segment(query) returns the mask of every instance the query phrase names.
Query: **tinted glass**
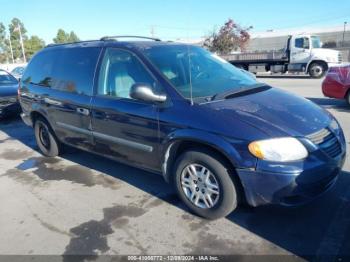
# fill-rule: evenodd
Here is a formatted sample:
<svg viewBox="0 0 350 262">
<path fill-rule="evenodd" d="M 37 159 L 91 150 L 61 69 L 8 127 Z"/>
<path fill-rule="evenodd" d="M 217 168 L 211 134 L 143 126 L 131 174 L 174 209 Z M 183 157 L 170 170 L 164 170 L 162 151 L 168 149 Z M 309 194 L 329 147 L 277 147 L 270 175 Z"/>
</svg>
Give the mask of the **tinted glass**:
<svg viewBox="0 0 350 262">
<path fill-rule="evenodd" d="M 46 50 L 39 53 L 32 58 L 23 74 L 22 81 L 25 83 L 30 83 L 43 86 L 50 87 L 50 82 L 52 78 L 52 76 L 53 66 L 55 62 L 55 58 L 54 54 L 52 50 L 48 51 Z"/>
<path fill-rule="evenodd" d="M 17 84 L 18 82 L 13 76 L 4 71 L 0 70 L 0 86 L 3 85 L 8 85 Z"/>
<path fill-rule="evenodd" d="M 80 94 L 90 95 L 92 94 L 94 73 L 100 50 L 100 48 L 65 48 L 56 52 L 56 61 L 52 75 L 53 80 L 52 83 L 52 88 L 64 91 L 73 92 Z"/>
<path fill-rule="evenodd" d="M 49 87 L 63 91 L 78 93 L 79 94 L 92 95 L 93 83 L 95 69 L 98 58 L 100 52 L 100 48 L 92 48 L 64 48 L 45 51 L 36 56 L 30 64 L 23 77 L 24 81 L 29 81 L 38 85 Z"/>
<path fill-rule="evenodd" d="M 105 95 L 123 98 L 130 98 L 129 93 L 131 88 L 133 84 L 138 83 L 145 83 L 153 87 L 155 82 L 141 63 L 136 56 L 129 52 L 117 49 L 107 49 L 102 63 L 99 79 L 98 92 L 99 95 Z"/>
<path fill-rule="evenodd" d="M 192 97 L 195 98 L 213 96 L 214 94 L 256 85 L 257 81 L 249 75 L 238 69 L 226 61 L 211 53 L 199 47 L 180 45 L 168 46 L 156 46 L 146 49 L 145 52 L 151 61 L 184 97 L 190 98 L 191 94 L 191 86 L 192 88 Z"/>
</svg>

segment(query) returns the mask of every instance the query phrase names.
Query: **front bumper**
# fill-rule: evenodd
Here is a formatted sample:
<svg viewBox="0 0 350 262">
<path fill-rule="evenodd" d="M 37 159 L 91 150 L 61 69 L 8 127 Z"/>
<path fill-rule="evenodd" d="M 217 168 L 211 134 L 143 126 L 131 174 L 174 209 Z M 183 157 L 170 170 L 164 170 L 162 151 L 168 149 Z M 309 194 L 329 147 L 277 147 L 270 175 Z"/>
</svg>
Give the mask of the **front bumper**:
<svg viewBox="0 0 350 262">
<path fill-rule="evenodd" d="M 29 126 L 32 127 L 33 125 L 32 119 L 31 119 L 30 115 L 29 115 L 24 112 L 23 111 L 20 115 L 24 123 Z"/>
<path fill-rule="evenodd" d="M 0 105 L 0 116 L 5 116 L 19 114 L 21 110 L 20 104 L 17 102 L 15 103 L 11 103 L 4 105 Z"/>
<path fill-rule="evenodd" d="M 316 150 L 310 153 L 306 160 L 290 163 L 275 163 L 259 160 L 255 169 L 238 169 L 237 171 L 244 189 L 246 199 L 249 205 L 256 206 L 267 204 L 276 204 L 288 206 L 300 205 L 308 202 L 320 196 L 331 188 L 335 184 L 344 164 L 346 156 L 346 147 L 344 137 L 339 137 L 339 141 L 341 141 L 342 151 L 337 157 L 332 158 L 326 154 L 321 150 Z"/>
</svg>

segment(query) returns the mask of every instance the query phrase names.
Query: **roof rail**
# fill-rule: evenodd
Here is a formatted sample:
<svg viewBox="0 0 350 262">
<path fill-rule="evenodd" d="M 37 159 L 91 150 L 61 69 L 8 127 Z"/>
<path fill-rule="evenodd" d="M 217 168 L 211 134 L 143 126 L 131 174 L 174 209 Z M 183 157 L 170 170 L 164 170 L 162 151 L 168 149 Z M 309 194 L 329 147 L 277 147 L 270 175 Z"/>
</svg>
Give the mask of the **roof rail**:
<svg viewBox="0 0 350 262">
<path fill-rule="evenodd" d="M 131 36 L 125 35 L 122 35 L 118 36 L 106 36 L 101 38 L 100 40 L 102 41 L 113 40 L 117 40 L 119 38 L 131 38 L 144 39 L 156 41 L 161 41 L 161 39 L 157 38 L 148 37 L 138 36 Z"/>
<path fill-rule="evenodd" d="M 65 43 L 52 43 L 45 46 L 46 47 L 51 47 L 55 46 L 68 45 L 74 44 L 85 43 L 96 42 L 99 40 L 82 40 L 80 41 L 71 42 Z"/>
</svg>

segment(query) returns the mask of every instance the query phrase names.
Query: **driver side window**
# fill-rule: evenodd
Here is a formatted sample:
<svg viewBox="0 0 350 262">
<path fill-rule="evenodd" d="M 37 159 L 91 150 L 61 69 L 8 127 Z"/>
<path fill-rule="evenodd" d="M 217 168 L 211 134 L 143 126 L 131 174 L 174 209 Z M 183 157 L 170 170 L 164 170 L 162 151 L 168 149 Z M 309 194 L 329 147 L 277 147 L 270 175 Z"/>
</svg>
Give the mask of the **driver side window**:
<svg viewBox="0 0 350 262">
<path fill-rule="evenodd" d="M 296 48 L 309 49 L 310 47 L 309 42 L 309 38 L 305 37 L 301 37 L 303 38 L 296 38 L 295 41 L 295 46 Z"/>
<path fill-rule="evenodd" d="M 148 84 L 153 87 L 155 82 L 148 72 L 137 58 L 130 52 L 117 49 L 110 48 L 106 50 L 102 63 L 99 76 L 98 89 L 98 95 L 103 95 L 122 98 L 127 98 L 131 99 L 129 95 L 131 87 L 136 83 L 144 83 Z"/>
</svg>

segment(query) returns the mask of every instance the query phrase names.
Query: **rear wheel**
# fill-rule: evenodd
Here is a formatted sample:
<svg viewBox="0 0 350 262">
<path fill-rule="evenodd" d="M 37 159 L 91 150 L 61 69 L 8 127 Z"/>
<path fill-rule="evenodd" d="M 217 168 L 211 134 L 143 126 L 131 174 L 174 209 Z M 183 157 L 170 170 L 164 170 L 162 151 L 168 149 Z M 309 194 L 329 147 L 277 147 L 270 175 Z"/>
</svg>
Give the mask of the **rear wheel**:
<svg viewBox="0 0 350 262">
<path fill-rule="evenodd" d="M 237 193 L 235 185 L 229 174 L 229 168 L 226 166 L 225 161 L 208 150 L 194 149 L 184 152 L 177 160 L 174 167 L 174 182 L 177 193 L 181 199 L 191 211 L 200 216 L 210 219 L 215 219 L 227 216 L 230 213 L 237 207 Z"/>
<path fill-rule="evenodd" d="M 312 78 L 321 78 L 325 75 L 326 71 L 326 66 L 322 63 L 317 62 L 313 62 L 309 67 L 309 73 Z"/>
<path fill-rule="evenodd" d="M 39 148 L 41 152 L 44 156 L 50 157 L 54 157 L 59 155 L 60 154 L 60 150 L 61 148 L 60 143 L 55 136 L 53 131 L 51 127 L 46 120 L 42 118 L 38 118 L 35 122 L 34 125 L 34 129 L 36 141 Z"/>
</svg>

